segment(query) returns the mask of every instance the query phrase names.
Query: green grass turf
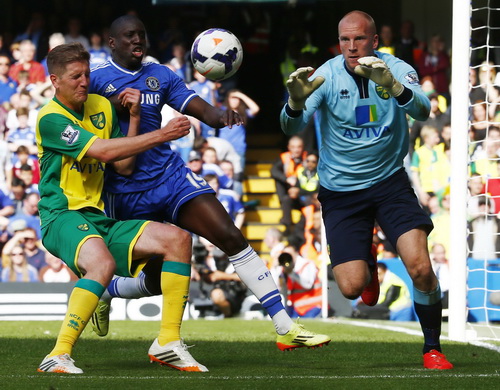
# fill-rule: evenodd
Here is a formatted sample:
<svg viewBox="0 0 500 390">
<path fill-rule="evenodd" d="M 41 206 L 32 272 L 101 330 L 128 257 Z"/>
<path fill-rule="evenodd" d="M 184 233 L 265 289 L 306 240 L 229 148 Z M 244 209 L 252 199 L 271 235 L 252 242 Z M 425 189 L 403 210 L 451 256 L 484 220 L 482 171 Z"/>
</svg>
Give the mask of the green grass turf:
<svg viewBox="0 0 500 390">
<path fill-rule="evenodd" d="M 159 322 L 116 321 L 111 323 L 110 335 L 100 339 L 87 328 L 73 351 L 77 366 L 84 370 L 84 375 L 68 375 L 36 373 L 37 366 L 53 346 L 61 322 L 2 322 L 0 330 L 0 389 L 183 389 L 358 389 L 494 389 L 500 386 L 500 353 L 472 345 L 443 341 L 444 352 L 455 365 L 453 370 L 439 371 L 427 370 L 422 367 L 421 355 L 422 337 L 384 330 L 359 327 L 350 324 L 302 320 L 307 328 L 333 336 L 329 346 L 312 350 L 302 348 L 291 352 L 281 352 L 276 348 L 274 329 L 270 321 L 228 319 L 219 321 L 189 320 L 184 322 L 182 332 L 187 345 L 196 345 L 190 351 L 196 359 L 209 368 L 209 373 L 186 373 L 149 363 L 147 351 L 159 328 Z"/>
</svg>

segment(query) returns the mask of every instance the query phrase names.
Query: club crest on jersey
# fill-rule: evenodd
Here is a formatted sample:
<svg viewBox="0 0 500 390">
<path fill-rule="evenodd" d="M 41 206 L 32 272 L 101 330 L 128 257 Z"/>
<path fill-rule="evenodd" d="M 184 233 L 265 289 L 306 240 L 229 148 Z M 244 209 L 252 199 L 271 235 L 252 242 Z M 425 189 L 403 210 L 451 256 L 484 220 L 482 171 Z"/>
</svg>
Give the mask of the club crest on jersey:
<svg viewBox="0 0 500 390">
<path fill-rule="evenodd" d="M 377 85 L 375 89 L 376 89 L 376 92 L 379 97 L 385 100 L 389 99 L 391 96 L 387 90 L 387 89 L 379 85 Z"/>
<path fill-rule="evenodd" d="M 101 112 L 100 113 L 92 115 L 90 117 L 92 124 L 98 129 L 102 130 L 104 127 L 106 123 L 106 119 L 104 114 L 105 113 Z"/>
<path fill-rule="evenodd" d="M 77 230 L 78 229 L 82 231 L 88 231 L 89 229 L 89 227 L 87 223 L 83 223 L 85 224 L 81 224 L 77 226 Z"/>
<path fill-rule="evenodd" d="M 67 143 L 69 145 L 70 145 L 77 141 L 78 138 L 80 133 L 79 130 L 77 130 L 68 125 L 65 129 L 61 134 L 61 139 Z"/>
<path fill-rule="evenodd" d="M 158 79 L 154 77 L 148 77 L 145 82 L 147 87 L 151 90 L 154 91 L 155 91 L 159 90 L 160 86 L 160 83 Z"/>
</svg>

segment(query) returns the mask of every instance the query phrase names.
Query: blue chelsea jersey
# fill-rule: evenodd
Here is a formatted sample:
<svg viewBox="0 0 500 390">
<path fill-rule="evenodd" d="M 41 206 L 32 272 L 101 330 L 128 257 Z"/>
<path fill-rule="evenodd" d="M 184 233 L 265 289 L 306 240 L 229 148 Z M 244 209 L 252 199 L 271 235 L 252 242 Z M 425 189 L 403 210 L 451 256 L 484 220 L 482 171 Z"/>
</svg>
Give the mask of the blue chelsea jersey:
<svg viewBox="0 0 500 390">
<path fill-rule="evenodd" d="M 195 92 L 186 87 L 184 81 L 167 67 L 156 63 L 143 63 L 141 68 L 136 71 L 131 71 L 118 66 L 114 61 L 110 60 L 91 70 L 90 85 L 90 93 L 95 93 L 108 98 L 118 94 L 128 87 L 141 90 L 141 111 L 140 134 L 151 132 L 161 127 L 161 110 L 164 104 L 167 104 L 179 112 L 183 113 L 188 103 L 197 96 Z M 131 176 L 122 176 L 117 174 L 111 169 L 106 170 L 105 190 L 114 193 L 127 193 L 147 190 L 155 187 L 179 165 L 184 165 L 182 159 L 170 149 L 168 142 L 137 155 L 135 170 Z M 120 126 L 125 135 L 128 130 L 128 116 L 126 121 L 120 118 Z"/>
<path fill-rule="evenodd" d="M 411 98 L 402 105 L 383 88 L 370 80 L 356 75 L 347 70 L 343 56 L 339 55 L 320 66 L 310 79 L 321 76 L 326 80 L 306 101 L 306 108 L 299 117 L 288 116 L 284 107 L 280 116 L 281 127 L 286 134 L 293 134 L 303 129 L 316 110 L 319 116 L 321 136 L 321 145 L 318 171 L 321 186 L 333 191 L 348 191 L 369 188 L 403 167 L 403 160 L 408 152 L 409 140 L 409 130 L 406 114 L 418 120 L 424 120 L 429 116 L 430 102 L 421 89 L 416 71 L 405 62 L 391 55 L 377 51 L 375 55 L 385 61 L 396 79 L 412 91 Z"/>
</svg>

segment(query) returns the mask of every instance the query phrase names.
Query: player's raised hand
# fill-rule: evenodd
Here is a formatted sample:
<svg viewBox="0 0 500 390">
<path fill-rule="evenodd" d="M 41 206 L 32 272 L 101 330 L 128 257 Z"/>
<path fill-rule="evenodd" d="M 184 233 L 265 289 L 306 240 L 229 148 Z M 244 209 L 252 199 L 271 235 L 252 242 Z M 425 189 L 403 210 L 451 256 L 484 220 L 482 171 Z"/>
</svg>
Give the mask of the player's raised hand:
<svg viewBox="0 0 500 390">
<path fill-rule="evenodd" d="M 189 134 L 191 127 L 191 123 L 187 117 L 183 115 L 171 119 L 164 127 L 158 130 L 162 133 L 164 143 L 173 140 L 178 139 Z"/>
<path fill-rule="evenodd" d="M 397 80 L 396 80 L 385 62 L 377 57 L 373 56 L 368 56 L 357 59 L 360 65 L 355 66 L 354 72 L 360 76 L 368 78 L 377 84 L 387 89 L 390 94 L 395 97 L 400 96 L 404 89 L 404 86 Z"/>
<path fill-rule="evenodd" d="M 234 125 L 241 125 L 243 122 L 238 112 L 229 109 L 227 110 L 223 110 L 221 113 L 220 122 L 224 125 L 222 126 L 227 126 L 230 128 Z"/>
<path fill-rule="evenodd" d="M 308 80 L 309 75 L 315 70 L 311 67 L 302 67 L 291 73 L 286 83 L 286 85 L 289 95 L 288 104 L 292 110 L 300 110 L 305 109 L 305 101 L 313 92 L 323 84 L 324 78 L 320 76 L 317 77 L 311 81 Z"/>
<path fill-rule="evenodd" d="M 121 92 L 118 96 L 118 100 L 123 107 L 127 108 L 131 116 L 140 116 L 141 107 L 140 106 L 140 100 L 141 96 L 139 90 L 131 88 L 127 88 Z"/>
</svg>

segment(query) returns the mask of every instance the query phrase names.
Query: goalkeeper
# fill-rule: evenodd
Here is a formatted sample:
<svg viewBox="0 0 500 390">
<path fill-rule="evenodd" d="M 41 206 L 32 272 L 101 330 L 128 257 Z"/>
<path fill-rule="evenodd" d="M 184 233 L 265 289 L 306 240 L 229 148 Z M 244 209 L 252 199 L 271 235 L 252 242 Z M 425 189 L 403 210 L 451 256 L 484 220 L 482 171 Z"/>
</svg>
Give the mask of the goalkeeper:
<svg viewBox="0 0 500 390">
<path fill-rule="evenodd" d="M 427 246 L 427 236 L 433 227 L 430 218 L 420 207 L 403 165 L 403 160 L 408 152 L 409 134 L 406 114 L 421 122 L 429 116 L 430 103 L 421 90 L 417 74 L 411 66 L 394 56 L 375 51 L 379 40 L 372 16 L 360 11 L 353 11 L 344 16 L 338 25 L 340 46 L 342 54 L 326 62 L 311 76 L 312 68 L 300 68 L 291 74 L 287 82 L 289 99 L 280 115 L 281 127 L 287 135 L 295 134 L 304 128 L 315 111 L 319 112 L 322 143 L 318 169 L 320 180 L 319 194 L 334 276 L 343 295 L 350 299 L 360 298 L 371 307 L 376 304 L 379 292 L 376 255 L 372 248 L 372 232 L 376 220 L 402 259 L 413 281 L 414 306 L 424 335 L 423 360 L 424 367 L 430 369 L 449 369 L 453 366 L 442 353 L 440 343 L 442 303 L 439 283 L 432 269 Z"/>
</svg>

